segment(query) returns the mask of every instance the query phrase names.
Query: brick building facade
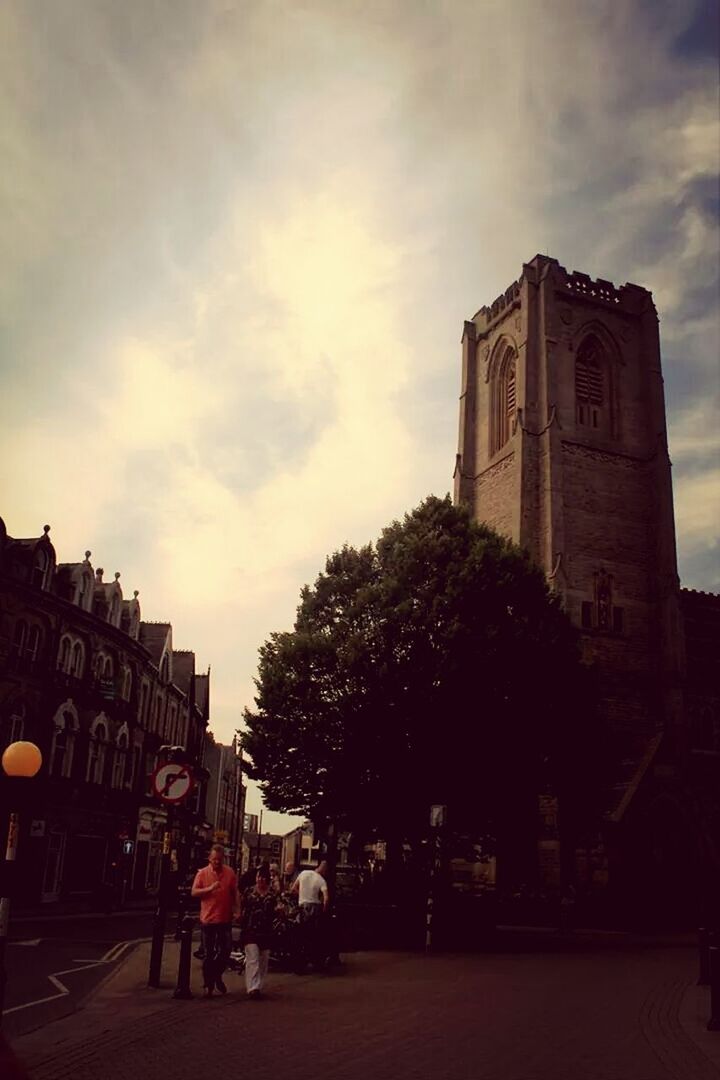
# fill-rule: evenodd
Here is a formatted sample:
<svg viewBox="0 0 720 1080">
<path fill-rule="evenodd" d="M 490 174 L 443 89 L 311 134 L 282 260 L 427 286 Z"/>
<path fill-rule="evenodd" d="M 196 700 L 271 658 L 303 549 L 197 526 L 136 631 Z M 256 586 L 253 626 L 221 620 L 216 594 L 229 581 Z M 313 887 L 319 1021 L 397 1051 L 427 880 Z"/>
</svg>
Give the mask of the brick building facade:
<svg viewBox="0 0 720 1080">
<path fill-rule="evenodd" d="M 142 622 L 137 593 L 125 600 L 117 573 L 108 583 L 102 569 L 93 569 L 88 551 L 83 562 L 58 565 L 47 525 L 41 537 L 13 539 L 0 518 L 0 753 L 9 743 L 23 738 L 37 743 L 44 760 L 39 776 L 13 791 L 6 777 L 0 775 L 0 820 L 5 821 L 17 793 L 23 800 L 15 898 L 20 903 L 97 900 L 97 893 L 112 891 L 117 901 L 157 890 L 166 813 L 151 791 L 150 779 L 163 745 L 184 746 L 188 763 L 202 776 L 202 751 L 209 715 L 209 675 L 196 672 L 194 653 L 173 648 L 171 624 Z M 174 849 L 181 862 L 193 858 L 192 844 L 204 845 L 207 836 L 199 833 L 204 817 L 204 786 L 202 781 L 177 816 Z"/>
<path fill-rule="evenodd" d="M 657 314 L 649 291 L 630 283 L 616 289 L 611 282 L 568 272 L 553 259 L 536 255 L 513 285 L 489 307 L 482 307 L 464 326 L 459 441 L 455 472 L 455 499 L 470 505 L 473 515 L 528 549 L 581 631 L 584 658 L 597 671 L 602 710 L 622 746 L 602 835 L 576 860 L 594 888 L 604 888 L 625 905 L 634 897 L 643 906 L 655 889 L 668 896 L 668 905 L 678 911 L 709 890 L 720 865 L 720 679 L 720 597 L 681 590 L 677 569 L 673 504 Z"/>
</svg>

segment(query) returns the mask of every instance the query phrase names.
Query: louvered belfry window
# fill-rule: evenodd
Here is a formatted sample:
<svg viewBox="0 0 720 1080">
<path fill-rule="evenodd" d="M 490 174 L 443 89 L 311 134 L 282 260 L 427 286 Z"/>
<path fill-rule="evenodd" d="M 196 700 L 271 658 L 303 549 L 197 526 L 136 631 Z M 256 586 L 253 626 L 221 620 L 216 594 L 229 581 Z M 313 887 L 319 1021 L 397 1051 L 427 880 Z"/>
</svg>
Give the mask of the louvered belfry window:
<svg viewBox="0 0 720 1080">
<path fill-rule="evenodd" d="M 599 428 L 605 400 L 604 373 L 601 349 L 596 339 L 590 338 L 580 349 L 577 356 L 575 374 L 576 408 L 578 423 L 593 428 Z"/>
<path fill-rule="evenodd" d="M 498 452 L 508 441 L 513 433 L 517 406 L 517 386 L 516 355 L 513 347 L 508 347 L 500 363 L 494 380 L 491 425 L 491 454 Z"/>
</svg>

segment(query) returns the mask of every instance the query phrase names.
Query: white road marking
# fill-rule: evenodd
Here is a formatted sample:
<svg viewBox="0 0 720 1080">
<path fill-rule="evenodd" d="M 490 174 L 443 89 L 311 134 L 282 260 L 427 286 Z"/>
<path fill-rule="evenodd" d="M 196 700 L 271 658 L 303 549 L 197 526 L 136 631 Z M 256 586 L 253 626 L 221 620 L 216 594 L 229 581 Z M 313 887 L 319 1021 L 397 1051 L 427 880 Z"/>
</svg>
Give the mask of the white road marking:
<svg viewBox="0 0 720 1080">
<path fill-rule="evenodd" d="M 77 960 L 72 963 L 83 965 L 63 970 L 47 975 L 48 980 L 57 988 L 57 993 L 3 1010 L 3 1016 L 19 1011 L 69 995 L 72 991 L 61 981 L 60 976 L 62 976 L 114 963 L 125 950 L 135 943 L 135 941 L 128 941 L 118 943 L 110 948 L 105 955 L 98 960 Z"/>
</svg>

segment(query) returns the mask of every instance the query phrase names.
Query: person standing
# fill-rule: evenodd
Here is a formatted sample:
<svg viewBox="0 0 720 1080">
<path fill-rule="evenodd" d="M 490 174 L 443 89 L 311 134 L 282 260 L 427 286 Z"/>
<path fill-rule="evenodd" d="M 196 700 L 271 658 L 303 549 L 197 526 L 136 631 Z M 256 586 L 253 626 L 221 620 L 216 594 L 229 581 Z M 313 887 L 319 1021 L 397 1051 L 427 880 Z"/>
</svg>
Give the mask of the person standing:
<svg viewBox="0 0 720 1080">
<path fill-rule="evenodd" d="M 215 844 L 210 850 L 208 866 L 196 873 L 191 892 L 192 896 L 200 899 L 200 922 L 204 955 L 203 966 L 204 997 L 211 998 L 216 988 L 222 995 L 228 991 L 222 977 L 232 948 L 231 929 L 233 916 L 239 912 L 237 881 L 235 873 L 224 865 L 225 852 L 221 845 Z"/>
<path fill-rule="evenodd" d="M 240 916 L 242 931 L 242 942 L 245 954 L 245 974 L 247 994 L 251 1000 L 258 1000 L 263 996 L 262 991 L 267 974 L 276 913 L 281 907 L 278 896 L 271 887 L 271 879 L 269 867 L 265 863 L 258 868 L 254 887 L 242 895 Z"/>
<path fill-rule="evenodd" d="M 300 911 L 301 969 L 309 962 L 316 968 L 321 967 L 324 961 L 323 918 L 327 913 L 329 906 L 329 892 L 326 879 L 327 871 L 327 862 L 323 860 L 318 865 L 316 870 L 306 870 L 301 872 L 292 886 L 292 892 L 297 892 Z"/>
</svg>

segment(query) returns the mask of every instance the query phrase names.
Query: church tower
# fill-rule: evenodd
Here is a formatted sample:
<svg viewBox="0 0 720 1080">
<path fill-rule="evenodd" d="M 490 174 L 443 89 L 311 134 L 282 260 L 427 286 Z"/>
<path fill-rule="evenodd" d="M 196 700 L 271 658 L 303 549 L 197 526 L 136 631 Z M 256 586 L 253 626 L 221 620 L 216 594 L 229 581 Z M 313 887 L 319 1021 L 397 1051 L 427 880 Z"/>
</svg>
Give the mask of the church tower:
<svg viewBox="0 0 720 1080">
<path fill-rule="evenodd" d="M 528 550 L 582 632 L 584 656 L 598 671 L 604 710 L 612 723 L 642 755 L 660 736 L 678 752 L 683 744 L 682 678 L 684 665 L 672 493 L 657 315 L 650 292 L 630 283 L 616 289 L 611 282 L 567 271 L 556 260 L 538 255 L 523 267 L 522 277 L 463 326 L 459 443 L 455 472 L 455 500 L 470 505 L 473 515 Z"/>
</svg>

